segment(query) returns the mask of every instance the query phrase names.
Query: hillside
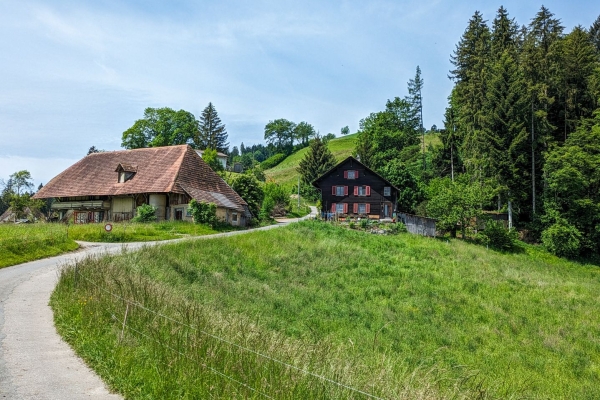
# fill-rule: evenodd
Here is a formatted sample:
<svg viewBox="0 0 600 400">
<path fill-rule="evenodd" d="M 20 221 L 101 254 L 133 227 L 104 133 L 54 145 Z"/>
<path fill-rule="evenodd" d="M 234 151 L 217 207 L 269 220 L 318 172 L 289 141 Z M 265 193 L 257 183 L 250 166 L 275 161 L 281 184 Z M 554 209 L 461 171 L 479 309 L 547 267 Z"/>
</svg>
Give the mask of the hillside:
<svg viewBox="0 0 600 400">
<path fill-rule="evenodd" d="M 302 159 L 308 150 L 308 148 L 304 148 L 290 155 L 281 163 L 275 167 L 264 171 L 267 178 L 284 185 L 291 186 L 296 185 L 298 177 L 296 169 Z M 352 154 L 357 134 L 346 135 L 329 141 L 328 146 L 336 158 L 337 161 L 341 161 Z"/>
<path fill-rule="evenodd" d="M 284 185 L 288 186 L 292 186 L 296 185 L 298 177 L 296 170 L 297 166 L 308 150 L 308 148 L 304 148 L 290 155 L 281 163 L 275 167 L 264 171 L 267 178 Z M 336 158 L 338 162 L 353 154 L 357 133 L 353 134 L 337 138 L 329 141 L 328 146 Z M 425 137 L 426 150 L 430 144 L 435 147 L 442 144 L 437 134 L 427 134 Z"/>
<path fill-rule="evenodd" d="M 383 236 L 349 230 L 320 222 L 303 222 L 289 227 L 214 240 L 190 241 L 78 264 L 79 283 L 74 287 L 74 270 L 65 269 L 52 302 L 59 331 L 102 377 L 131 398 L 157 398 L 176 389 L 169 397 L 212 397 L 209 386 L 217 391 L 217 397 L 252 397 L 248 387 L 276 398 L 359 398 L 330 384 L 316 385 L 314 376 L 298 375 L 231 344 L 240 343 L 254 351 L 299 366 L 383 398 L 600 398 L 599 374 L 600 356 L 600 315 L 597 311 L 600 276 L 599 267 L 565 261 L 526 244 L 515 254 L 503 254 L 458 240 L 443 241 L 406 234 Z M 123 342 L 119 339 L 126 308 L 121 297 L 147 308 L 129 309 Z M 244 387 L 213 375 L 209 366 L 248 386 Z M 172 321 L 184 321 L 200 328 L 192 332 Z M 159 310 L 171 318 L 163 320 L 146 310 Z M 219 343 L 205 332 L 226 338 Z"/>
</svg>

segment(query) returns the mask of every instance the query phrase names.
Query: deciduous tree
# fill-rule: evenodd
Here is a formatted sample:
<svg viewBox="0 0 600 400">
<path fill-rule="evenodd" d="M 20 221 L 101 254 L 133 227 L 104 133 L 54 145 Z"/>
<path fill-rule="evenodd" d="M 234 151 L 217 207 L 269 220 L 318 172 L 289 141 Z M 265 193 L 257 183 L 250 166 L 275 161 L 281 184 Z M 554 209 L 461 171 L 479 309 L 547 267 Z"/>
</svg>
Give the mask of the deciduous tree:
<svg viewBox="0 0 600 400">
<path fill-rule="evenodd" d="M 129 149 L 187 144 L 194 146 L 198 136 L 198 124 L 193 114 L 183 110 L 176 111 L 169 108 L 147 108 L 144 112 L 144 118 L 136 121 L 133 126 L 124 132 L 122 136 L 122 147 Z"/>
</svg>

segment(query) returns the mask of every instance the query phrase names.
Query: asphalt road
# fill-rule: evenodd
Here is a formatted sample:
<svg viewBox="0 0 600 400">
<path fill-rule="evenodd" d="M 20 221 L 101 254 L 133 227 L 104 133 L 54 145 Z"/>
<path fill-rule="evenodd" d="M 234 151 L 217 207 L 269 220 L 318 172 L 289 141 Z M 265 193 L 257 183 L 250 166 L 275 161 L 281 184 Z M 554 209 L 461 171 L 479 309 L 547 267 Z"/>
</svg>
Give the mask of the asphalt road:
<svg viewBox="0 0 600 400">
<path fill-rule="evenodd" d="M 123 247 L 133 250 L 146 246 L 164 242 L 117 244 L 82 243 L 82 248 L 75 252 L 59 256 L 0 269 L 0 399 L 28 400 L 113 399 L 121 399 L 119 395 L 111 394 L 101 380 L 74 352 L 59 336 L 54 326 L 52 311 L 48 304 L 51 293 L 55 287 L 61 266 L 71 263 L 88 256 L 121 251 Z M 247 230 L 207 236 L 202 239 L 244 234 L 253 230 Z M 279 224 L 258 229 L 265 230 L 276 228 L 298 219 L 294 219 Z M 317 209 L 312 207 L 311 217 L 315 215 Z"/>
</svg>

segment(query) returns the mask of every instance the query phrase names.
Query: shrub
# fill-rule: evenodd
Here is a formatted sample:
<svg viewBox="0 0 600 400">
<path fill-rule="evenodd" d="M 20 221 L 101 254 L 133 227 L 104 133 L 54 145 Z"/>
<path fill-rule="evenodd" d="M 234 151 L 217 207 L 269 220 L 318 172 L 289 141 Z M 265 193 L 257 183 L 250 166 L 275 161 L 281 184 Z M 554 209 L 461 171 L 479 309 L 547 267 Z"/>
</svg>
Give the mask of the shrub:
<svg viewBox="0 0 600 400">
<path fill-rule="evenodd" d="M 260 164 L 263 169 L 269 169 L 274 167 L 281 163 L 286 157 L 286 155 L 282 153 L 277 153 L 264 161 Z"/>
<path fill-rule="evenodd" d="M 364 218 L 360 220 L 359 225 L 361 229 L 367 229 L 369 227 L 370 223 L 369 219 L 368 218 Z"/>
<path fill-rule="evenodd" d="M 154 222 L 157 220 L 156 213 L 156 208 L 149 204 L 145 204 L 137 207 L 137 214 L 133 219 L 132 217 L 132 222 L 140 222 L 145 223 Z"/>
<path fill-rule="evenodd" d="M 190 210 L 195 222 L 204 224 L 213 225 L 216 223 L 216 205 L 212 203 L 199 202 L 194 199 L 193 198 L 189 205 Z"/>
<path fill-rule="evenodd" d="M 509 230 L 504 228 L 502 224 L 496 221 L 487 221 L 485 225 L 485 229 L 482 233 L 483 236 L 487 237 L 487 244 L 491 247 L 500 250 L 510 250 L 514 247 L 517 236 L 517 232 L 513 229 Z"/>
<path fill-rule="evenodd" d="M 574 257 L 580 254 L 579 253 L 581 248 L 581 234 L 578 229 L 563 220 L 558 220 L 558 221 L 542 232 L 542 242 L 545 248 L 552 253 L 560 257 Z"/>
<path fill-rule="evenodd" d="M 390 234 L 395 234 L 407 232 L 407 229 L 405 225 L 401 222 L 396 222 L 398 223 L 393 223 L 389 225 L 389 229 L 388 230 Z"/>
</svg>

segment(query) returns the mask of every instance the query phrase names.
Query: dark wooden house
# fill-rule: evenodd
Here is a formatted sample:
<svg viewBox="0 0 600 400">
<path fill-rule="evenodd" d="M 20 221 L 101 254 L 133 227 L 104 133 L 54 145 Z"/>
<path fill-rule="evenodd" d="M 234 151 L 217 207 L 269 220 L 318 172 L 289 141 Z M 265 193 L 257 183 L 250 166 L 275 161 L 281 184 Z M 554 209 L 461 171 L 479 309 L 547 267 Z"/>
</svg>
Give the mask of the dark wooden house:
<svg viewBox="0 0 600 400">
<path fill-rule="evenodd" d="M 378 174 L 370 169 L 353 157 L 348 157 L 333 168 L 314 181 L 313 185 L 320 189 L 322 198 L 322 215 L 328 217 L 367 217 L 373 219 L 379 219 L 392 218 L 396 210 L 399 190 Z"/>
</svg>

